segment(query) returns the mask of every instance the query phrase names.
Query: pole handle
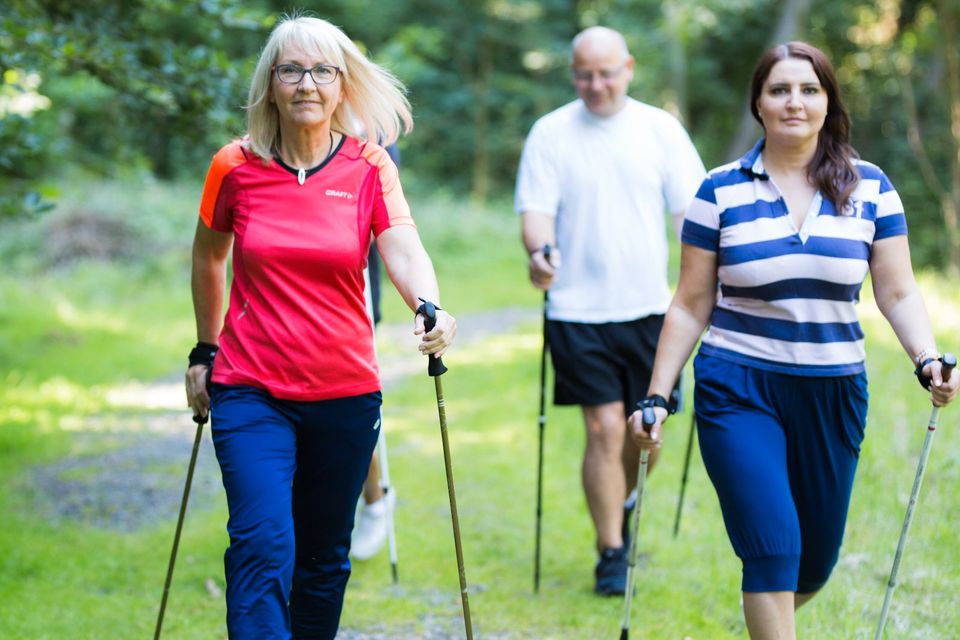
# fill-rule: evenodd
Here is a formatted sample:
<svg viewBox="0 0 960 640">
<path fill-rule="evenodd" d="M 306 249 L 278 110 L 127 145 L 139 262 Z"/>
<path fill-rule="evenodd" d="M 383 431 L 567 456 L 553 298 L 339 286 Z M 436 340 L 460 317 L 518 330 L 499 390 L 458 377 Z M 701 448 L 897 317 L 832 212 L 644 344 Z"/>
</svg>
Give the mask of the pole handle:
<svg viewBox="0 0 960 640">
<path fill-rule="evenodd" d="M 646 407 L 642 409 L 642 424 L 647 432 L 649 433 L 650 429 L 656 422 L 656 415 L 654 409 L 651 407 Z"/>
<path fill-rule="evenodd" d="M 645 427 L 649 427 L 653 426 L 656 422 L 656 415 L 652 407 L 645 407 L 642 412 L 642 422 Z"/>
<path fill-rule="evenodd" d="M 925 366 L 937 359 L 941 364 L 941 374 L 942 380 L 946 381 L 950 379 L 952 371 L 957 366 L 957 357 L 952 353 L 947 352 L 938 358 L 929 358 L 919 363 L 914 372 L 920 383 L 923 388 L 929 391 L 932 383 L 932 378 L 926 375 L 924 371 Z"/>
<path fill-rule="evenodd" d="M 420 298 L 422 303 L 416 312 L 424 316 L 425 333 L 430 331 L 436 326 L 436 314 L 437 308 L 435 304 L 429 301 Z M 442 361 L 442 358 L 428 355 L 428 376 L 435 377 L 442 375 L 448 370 Z"/>
<path fill-rule="evenodd" d="M 941 360 L 941 372 L 942 378 L 945 382 L 950 379 L 953 370 L 957 365 L 957 358 L 955 354 L 951 353 L 944 353 L 940 360 Z"/>
<path fill-rule="evenodd" d="M 548 264 L 552 266 L 550 259 L 552 250 L 551 244 L 547 243 L 542 247 L 542 252 L 545 260 Z M 543 310 L 544 322 L 546 322 L 547 305 L 549 298 L 549 289 L 544 290 L 544 301 Z M 546 336 L 546 332 L 544 335 Z"/>
</svg>

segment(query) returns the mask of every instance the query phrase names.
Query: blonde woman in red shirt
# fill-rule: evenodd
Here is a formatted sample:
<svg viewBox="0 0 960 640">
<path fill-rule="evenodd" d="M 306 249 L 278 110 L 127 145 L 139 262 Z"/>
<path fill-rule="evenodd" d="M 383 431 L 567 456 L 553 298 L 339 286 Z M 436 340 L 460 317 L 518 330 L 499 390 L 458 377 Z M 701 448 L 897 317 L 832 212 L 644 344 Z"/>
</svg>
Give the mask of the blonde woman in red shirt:
<svg viewBox="0 0 960 640">
<path fill-rule="evenodd" d="M 269 37 L 254 72 L 248 99 L 248 135 L 223 147 L 213 158 L 205 183 L 193 250 L 192 287 L 198 339 L 186 376 L 188 404 L 200 417 L 211 413 L 213 439 L 228 499 L 230 545 L 225 555 L 227 622 L 231 639 L 335 638 L 350 568 L 349 549 L 355 509 L 380 427 L 381 390 L 371 325 L 365 308 L 363 271 L 373 236 L 392 282 L 413 311 L 425 300 L 441 303 L 433 266 L 421 243 L 392 161 L 376 140 L 388 144 L 412 127 L 412 115 L 401 84 L 388 72 L 367 59 L 341 30 L 318 17 L 295 16 L 282 19 Z M 437 358 L 447 350 L 456 332 L 455 318 L 439 309 L 435 328 L 426 333 L 423 316 L 416 313 L 413 332 L 421 337 L 419 352 Z M 233 273 L 226 316 L 221 316 L 231 249 Z M 209 393 L 204 380 L 213 366 Z"/>
</svg>

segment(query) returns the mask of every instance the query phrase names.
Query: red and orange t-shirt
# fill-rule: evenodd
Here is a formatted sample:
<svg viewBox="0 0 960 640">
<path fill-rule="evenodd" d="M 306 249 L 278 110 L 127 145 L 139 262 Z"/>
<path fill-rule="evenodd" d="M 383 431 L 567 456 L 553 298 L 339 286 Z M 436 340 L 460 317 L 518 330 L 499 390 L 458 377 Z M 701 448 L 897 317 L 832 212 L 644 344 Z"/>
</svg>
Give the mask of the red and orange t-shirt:
<svg viewBox="0 0 960 640">
<path fill-rule="evenodd" d="M 309 402 L 379 391 L 380 383 L 373 342 L 373 332 L 365 307 L 363 271 L 372 237 L 395 225 L 414 224 L 400 184 L 396 167 L 383 147 L 345 137 L 336 152 L 323 164 L 298 177 L 297 172 L 273 160 L 266 164 L 237 140 L 223 147 L 213 158 L 204 187 L 199 215 L 207 226 L 216 231 L 233 233 L 233 281 L 212 380 L 219 383 L 261 387 L 277 398 Z"/>
</svg>

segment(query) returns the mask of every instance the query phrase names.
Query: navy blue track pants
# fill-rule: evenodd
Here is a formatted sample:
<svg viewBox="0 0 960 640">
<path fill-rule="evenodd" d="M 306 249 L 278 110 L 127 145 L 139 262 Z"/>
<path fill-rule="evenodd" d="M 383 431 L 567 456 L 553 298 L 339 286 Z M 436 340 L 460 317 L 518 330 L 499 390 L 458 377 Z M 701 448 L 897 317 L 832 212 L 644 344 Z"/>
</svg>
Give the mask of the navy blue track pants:
<svg viewBox="0 0 960 640">
<path fill-rule="evenodd" d="M 769 372 L 700 353 L 695 360 L 695 407 L 703 462 L 715 487 L 732 547 L 743 562 L 742 590 L 746 592 L 794 591 L 805 593 L 816 591 L 826 583 L 839 555 L 866 419 L 868 399 L 865 373 L 835 377 L 802 377 Z"/>
<path fill-rule="evenodd" d="M 261 389 L 244 386 L 212 385 L 212 433 L 229 507 L 228 531 L 231 544 L 225 554 L 227 623 L 230 640 L 334 639 L 339 622 L 345 590 L 350 573 L 349 548 L 356 506 L 379 433 L 381 393 L 315 402 L 280 401 Z"/>
</svg>

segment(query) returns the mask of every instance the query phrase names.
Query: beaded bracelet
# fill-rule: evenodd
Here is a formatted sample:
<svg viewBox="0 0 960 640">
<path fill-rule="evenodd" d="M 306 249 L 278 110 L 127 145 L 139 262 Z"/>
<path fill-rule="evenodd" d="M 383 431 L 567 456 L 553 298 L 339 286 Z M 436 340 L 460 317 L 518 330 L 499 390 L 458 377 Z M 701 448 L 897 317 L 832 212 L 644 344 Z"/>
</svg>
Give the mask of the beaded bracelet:
<svg viewBox="0 0 960 640">
<path fill-rule="evenodd" d="M 942 356 L 936 348 L 925 348 L 918 353 L 913 359 L 916 364 L 923 366 L 920 364 L 929 359 L 938 359 Z"/>
</svg>

